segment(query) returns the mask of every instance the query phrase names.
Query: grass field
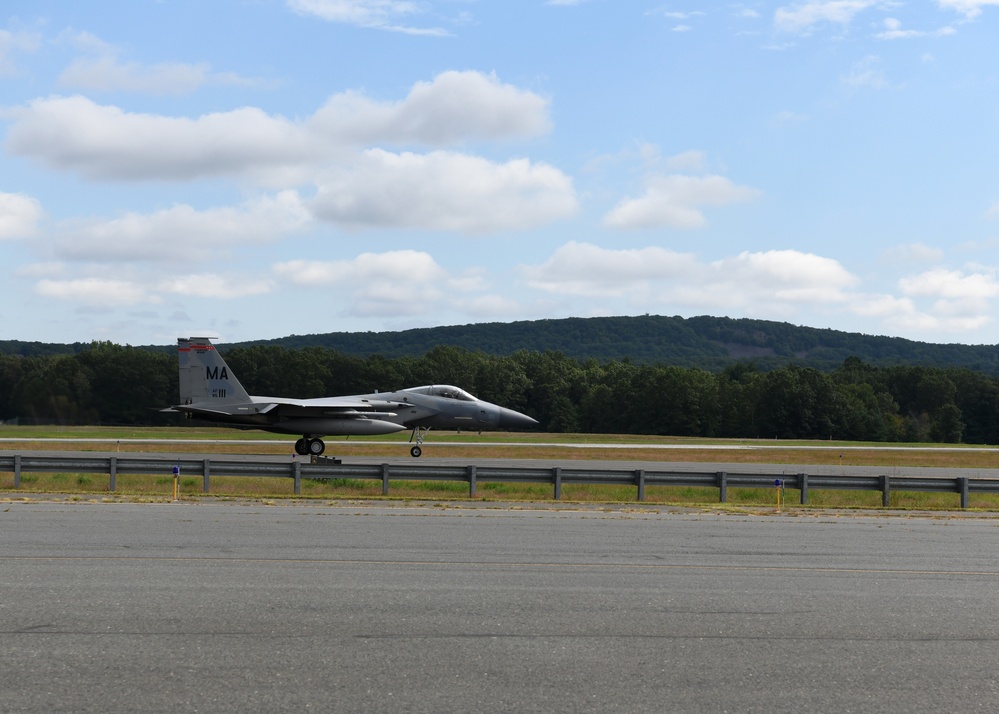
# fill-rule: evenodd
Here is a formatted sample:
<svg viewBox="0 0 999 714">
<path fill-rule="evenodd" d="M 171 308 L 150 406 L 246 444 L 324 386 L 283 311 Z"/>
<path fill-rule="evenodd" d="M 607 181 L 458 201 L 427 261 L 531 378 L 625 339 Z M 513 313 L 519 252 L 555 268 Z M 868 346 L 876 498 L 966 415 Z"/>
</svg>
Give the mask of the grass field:
<svg viewBox="0 0 999 714">
<path fill-rule="evenodd" d="M 840 465 L 990 469 L 999 468 L 999 448 L 922 444 L 865 444 L 849 442 L 792 442 L 745 440 L 706 440 L 632 435 L 524 434 L 432 432 L 423 447 L 427 456 L 469 459 L 492 458 L 568 460 L 763 463 L 823 466 L 826 473 Z M 0 427 L 0 454 L 45 450 L 93 451 L 102 453 L 183 452 L 195 454 L 292 454 L 293 437 L 225 428 Z M 21 477 L 21 492 L 64 493 L 75 497 L 109 495 L 109 477 L 100 475 L 24 473 Z M 212 477 L 211 490 L 213 497 L 276 499 L 294 497 L 292 479 Z M 302 480 L 301 497 L 319 499 L 382 499 L 381 481 L 337 479 L 333 480 Z M 364 456 L 400 457 L 407 453 L 408 434 L 371 438 L 327 439 L 327 451 L 339 457 Z M 468 500 L 468 486 L 464 483 L 391 481 L 389 494 L 392 499 Z M 553 487 L 541 484 L 478 483 L 476 501 L 544 501 L 553 499 Z M 647 487 L 645 503 L 718 507 L 717 488 Z M 563 484 L 562 501 L 593 503 L 628 503 L 636 501 L 635 487 Z M 156 499 L 173 498 L 172 477 L 117 476 L 115 497 Z M 881 508 L 880 492 L 811 490 L 808 507 L 843 508 Z M 892 508 L 930 510 L 959 508 L 959 495 L 892 491 Z M 772 490 L 729 488 L 727 508 L 775 506 L 776 494 Z M 999 496 L 972 494 L 968 505 L 973 509 L 999 512 Z M 202 478 L 183 477 L 179 491 L 186 497 L 202 496 Z M 0 492 L 15 498 L 12 473 L 0 473 Z M 801 508 L 799 492 L 789 489 L 784 493 L 786 508 Z"/>
</svg>

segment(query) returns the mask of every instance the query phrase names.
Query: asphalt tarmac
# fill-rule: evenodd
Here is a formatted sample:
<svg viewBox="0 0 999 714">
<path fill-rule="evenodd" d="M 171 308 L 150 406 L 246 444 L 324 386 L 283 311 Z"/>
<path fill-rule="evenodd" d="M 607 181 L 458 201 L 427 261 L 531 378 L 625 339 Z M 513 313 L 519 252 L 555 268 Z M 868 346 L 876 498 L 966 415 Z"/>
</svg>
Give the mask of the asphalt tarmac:
<svg viewBox="0 0 999 714">
<path fill-rule="evenodd" d="M 0 504 L 0 710 L 6 712 L 345 711 L 468 712 L 808 711 L 837 712 L 992 711 L 999 700 L 999 561 L 999 521 L 987 518 L 808 515 L 754 516 L 695 513 L 659 508 L 499 507 L 485 504 L 441 508 L 361 504 L 268 506 L 251 503 L 128 504 L 10 501 Z"/>
</svg>

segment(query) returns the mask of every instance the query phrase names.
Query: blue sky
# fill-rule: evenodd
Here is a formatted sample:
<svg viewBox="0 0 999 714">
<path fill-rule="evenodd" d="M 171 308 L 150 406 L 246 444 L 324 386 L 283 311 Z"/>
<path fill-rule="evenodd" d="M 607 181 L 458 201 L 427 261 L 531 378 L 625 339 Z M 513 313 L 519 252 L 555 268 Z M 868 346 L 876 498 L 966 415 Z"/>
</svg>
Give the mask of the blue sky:
<svg viewBox="0 0 999 714">
<path fill-rule="evenodd" d="M 816 0 L 808 2 L 680 2 L 405 0 L 132 0 L 67 3 L 62 0 L 7 0 L 0 14 L 0 260 L 4 268 L 0 339 L 167 344 L 179 336 L 207 334 L 230 342 L 302 334 L 581 316 L 650 314 L 749 317 L 937 342 L 998 343 L 999 326 L 999 0 Z"/>
</svg>

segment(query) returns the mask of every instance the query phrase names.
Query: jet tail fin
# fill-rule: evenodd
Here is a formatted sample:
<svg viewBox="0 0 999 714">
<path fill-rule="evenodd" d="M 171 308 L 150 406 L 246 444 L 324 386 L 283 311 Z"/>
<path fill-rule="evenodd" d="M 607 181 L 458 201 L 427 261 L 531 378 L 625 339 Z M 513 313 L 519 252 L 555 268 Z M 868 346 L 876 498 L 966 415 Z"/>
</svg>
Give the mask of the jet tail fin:
<svg viewBox="0 0 999 714">
<path fill-rule="evenodd" d="M 212 402 L 220 404 L 251 401 L 248 394 L 211 343 L 210 338 L 200 337 L 178 338 L 178 352 L 181 405 L 208 402 Z"/>
</svg>

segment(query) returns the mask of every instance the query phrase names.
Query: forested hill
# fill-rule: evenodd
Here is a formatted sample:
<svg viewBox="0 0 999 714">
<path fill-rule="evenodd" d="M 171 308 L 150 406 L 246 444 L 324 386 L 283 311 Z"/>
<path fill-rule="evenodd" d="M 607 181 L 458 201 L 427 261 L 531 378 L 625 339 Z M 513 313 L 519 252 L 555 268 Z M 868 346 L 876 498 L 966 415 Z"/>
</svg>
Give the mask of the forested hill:
<svg viewBox="0 0 999 714">
<path fill-rule="evenodd" d="M 336 333 L 292 336 L 275 340 L 239 343 L 243 346 L 265 344 L 293 348 L 316 346 L 333 348 L 344 354 L 356 356 L 381 355 L 386 357 L 421 356 L 438 345 L 452 345 L 492 355 L 509 355 L 519 350 L 555 351 L 576 359 L 627 360 L 639 364 L 665 364 L 718 371 L 737 361 L 751 361 L 764 370 L 791 363 L 828 371 L 840 366 L 847 357 L 854 356 L 872 365 L 908 364 L 947 367 L 964 367 L 990 374 L 999 374 L 999 345 L 932 344 L 903 339 L 804 327 L 772 321 L 710 317 L 686 318 L 648 315 L 633 317 L 574 318 L 422 328 L 396 332 Z"/>
<path fill-rule="evenodd" d="M 419 357 L 440 345 L 451 345 L 496 356 L 508 356 L 520 350 L 559 352 L 576 360 L 594 358 L 602 362 L 627 360 L 635 364 L 663 364 L 719 371 L 736 362 L 751 362 L 764 371 L 791 363 L 828 371 L 840 366 L 847 357 L 855 356 L 871 365 L 884 366 L 905 364 L 944 367 L 962 367 L 992 375 L 999 374 L 999 345 L 932 344 L 903 339 L 797 326 L 782 322 L 704 316 L 688 318 L 646 315 L 634 317 L 574 318 L 436 327 L 392 332 L 343 332 L 309 335 L 296 335 L 273 340 L 244 342 L 228 346 L 274 345 L 293 349 L 312 346 L 327 347 L 349 356 Z M 0 340 L 0 354 L 31 356 L 76 354 L 90 346 L 83 344 L 46 344 Z M 148 347 L 173 353 L 173 344 Z"/>
</svg>

